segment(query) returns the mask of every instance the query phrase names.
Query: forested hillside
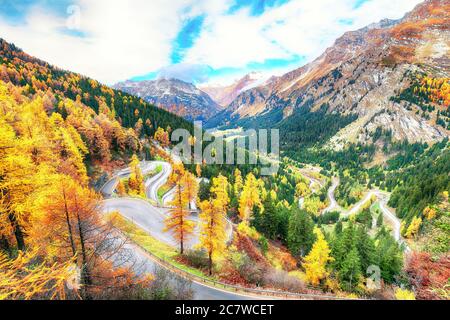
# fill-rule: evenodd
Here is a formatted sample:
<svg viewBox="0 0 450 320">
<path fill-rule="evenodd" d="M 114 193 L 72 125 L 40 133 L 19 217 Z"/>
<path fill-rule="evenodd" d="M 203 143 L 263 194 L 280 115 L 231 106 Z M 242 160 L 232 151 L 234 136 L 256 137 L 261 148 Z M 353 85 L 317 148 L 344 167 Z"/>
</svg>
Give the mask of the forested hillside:
<svg viewBox="0 0 450 320">
<path fill-rule="evenodd" d="M 127 163 L 132 154 L 139 153 L 143 150 L 142 138 L 153 136 L 156 131 L 165 132 L 160 128 L 183 127 L 191 130 L 193 125 L 180 118 L 146 103 L 137 98 L 109 88 L 91 79 L 53 67 L 26 54 L 12 45 L 0 39 L 0 299 L 79 299 L 151 298 L 156 288 L 151 287 L 152 277 L 134 267 L 135 262 L 123 251 L 124 241 L 102 216 L 99 205 L 101 198 L 90 186 L 95 175 L 112 170 Z M 166 297 L 176 294 L 169 290 Z M 115 263 L 119 256 L 121 263 Z"/>
<path fill-rule="evenodd" d="M 39 91 L 43 91 L 47 93 L 49 101 L 46 102 L 48 108 L 57 107 L 61 99 L 68 98 L 82 103 L 97 113 L 111 114 L 111 116 L 116 118 L 123 127 L 129 128 L 142 127 L 142 134 L 153 135 L 158 127 L 165 128 L 169 127 L 191 129 L 192 125 L 181 118 L 147 103 L 139 98 L 108 87 L 92 79 L 54 67 L 43 61 L 30 56 L 12 44 L 0 39 L 0 80 L 22 87 L 26 87 L 26 94 L 31 95 Z M 62 113 L 64 117 L 64 109 Z"/>
<path fill-rule="evenodd" d="M 98 207 L 99 196 L 88 187 L 89 178 L 84 162 L 88 154 L 92 161 L 107 161 L 111 151 L 132 152 L 141 148 L 134 132 L 124 129 L 115 121 L 104 115 L 96 116 L 92 110 L 78 102 L 65 98 L 54 106 L 67 110 L 65 118 L 49 104 L 50 99 L 47 93 L 38 90 L 31 96 L 28 87 L 18 87 L 0 80 L 0 280 L 0 299 L 61 298 L 106 298 L 132 296 L 148 284 L 148 279 L 136 275 L 125 267 L 116 269 L 106 257 L 119 253 L 122 244 L 120 238 L 116 239 L 110 226 L 102 221 Z M 81 281 L 84 288 L 80 291 L 67 289 L 66 284 L 75 278 L 76 264 L 82 266 Z M 101 135 L 104 127 L 114 128 L 114 134 L 108 137 Z M 128 281 L 137 285 L 133 290 L 127 285 Z"/>
</svg>

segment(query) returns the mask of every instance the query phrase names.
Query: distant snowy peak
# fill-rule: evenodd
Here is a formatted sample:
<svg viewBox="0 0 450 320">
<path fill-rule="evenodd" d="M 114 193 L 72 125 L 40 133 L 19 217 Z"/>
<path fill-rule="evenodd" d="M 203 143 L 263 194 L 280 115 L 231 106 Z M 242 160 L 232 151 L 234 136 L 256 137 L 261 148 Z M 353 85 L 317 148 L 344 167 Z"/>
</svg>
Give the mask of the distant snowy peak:
<svg viewBox="0 0 450 320">
<path fill-rule="evenodd" d="M 232 84 L 223 86 L 217 85 L 204 86 L 200 88 L 209 94 L 217 103 L 223 107 L 226 107 L 238 97 L 241 93 L 259 86 L 267 85 L 269 80 L 273 78 L 269 77 L 263 73 L 257 72 L 251 72 L 240 79 L 236 81 Z"/>
<path fill-rule="evenodd" d="M 114 88 L 139 97 L 157 106 L 190 120 L 207 120 L 218 112 L 220 107 L 216 102 L 214 102 L 208 94 L 198 89 L 195 85 L 176 79 L 162 79 L 164 78 L 151 81 L 132 81 L 130 80 L 116 84 Z"/>
</svg>

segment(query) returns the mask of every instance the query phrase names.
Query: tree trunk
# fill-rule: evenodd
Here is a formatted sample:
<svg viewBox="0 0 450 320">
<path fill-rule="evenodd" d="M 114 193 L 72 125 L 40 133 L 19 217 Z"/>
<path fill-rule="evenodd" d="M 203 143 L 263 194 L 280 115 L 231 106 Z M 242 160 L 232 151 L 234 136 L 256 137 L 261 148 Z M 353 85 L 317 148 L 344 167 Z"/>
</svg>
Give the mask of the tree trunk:
<svg viewBox="0 0 450 320">
<path fill-rule="evenodd" d="M 20 224 L 18 223 L 16 218 L 14 214 L 13 213 L 9 213 L 8 217 L 12 227 L 13 228 L 15 237 L 17 242 L 17 246 L 19 250 L 24 251 L 25 251 L 25 244 L 24 237 Z"/>
<path fill-rule="evenodd" d="M 87 286 L 91 286 L 92 285 L 92 281 L 87 263 L 87 255 L 86 251 L 84 233 L 82 229 L 80 217 L 78 213 L 77 212 L 78 228 L 80 241 L 82 257 L 82 261 L 81 280 L 84 285 L 84 298 L 87 300 L 91 300 L 91 298 L 87 290 L 86 289 Z"/>
<path fill-rule="evenodd" d="M 76 250 L 73 236 L 71 223 L 70 220 L 68 208 L 66 198 L 65 190 L 63 190 L 63 196 L 64 200 L 65 210 L 66 221 L 68 229 L 70 242 L 73 256 L 76 256 Z"/>
<path fill-rule="evenodd" d="M 212 276 L 212 267 L 213 263 L 212 258 L 212 251 L 210 251 L 209 254 L 209 275 Z"/>
<path fill-rule="evenodd" d="M 182 197 L 181 186 L 179 186 L 178 189 L 179 202 L 180 216 L 180 224 L 181 228 L 180 241 L 180 252 L 182 256 L 184 253 L 184 225 L 183 212 Z"/>
</svg>

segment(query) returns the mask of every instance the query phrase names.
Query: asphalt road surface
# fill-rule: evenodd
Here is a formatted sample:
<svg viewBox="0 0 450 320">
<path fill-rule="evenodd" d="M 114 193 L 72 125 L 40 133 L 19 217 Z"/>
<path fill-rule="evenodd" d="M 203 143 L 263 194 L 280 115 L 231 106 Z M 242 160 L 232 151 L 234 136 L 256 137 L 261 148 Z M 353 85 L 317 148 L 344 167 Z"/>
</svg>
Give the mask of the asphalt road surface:
<svg viewBox="0 0 450 320">
<path fill-rule="evenodd" d="M 132 221 L 142 229 L 161 242 L 174 246 L 178 246 L 169 232 L 164 232 L 164 221 L 168 213 L 168 209 L 154 207 L 149 203 L 143 200 L 128 198 L 114 198 L 105 200 L 102 204 L 104 213 L 119 212 L 126 218 Z M 114 263 L 117 265 L 133 262 L 139 273 L 153 273 L 156 267 L 160 265 L 150 255 L 134 244 L 128 242 L 123 249 L 129 253 L 120 257 L 116 257 Z M 251 296 L 219 289 L 205 284 L 193 281 L 192 286 L 194 294 L 194 299 L 205 300 L 246 300 L 257 299 L 257 296 Z M 141 166 L 143 173 L 154 171 L 158 166 L 162 166 L 161 172 L 146 181 L 146 192 L 152 200 L 158 199 L 157 194 L 158 189 L 165 184 L 172 170 L 170 164 L 163 162 L 153 162 L 149 163 L 143 163 Z M 115 177 L 107 182 L 101 190 L 104 195 L 111 196 L 117 186 L 119 179 L 129 176 L 130 172 L 128 168 L 117 172 Z M 190 219 L 197 224 L 196 230 L 192 238 L 187 241 L 186 247 L 191 248 L 198 243 L 198 215 L 192 214 Z M 232 232 L 232 226 L 228 226 L 229 235 L 231 238 Z"/>
</svg>

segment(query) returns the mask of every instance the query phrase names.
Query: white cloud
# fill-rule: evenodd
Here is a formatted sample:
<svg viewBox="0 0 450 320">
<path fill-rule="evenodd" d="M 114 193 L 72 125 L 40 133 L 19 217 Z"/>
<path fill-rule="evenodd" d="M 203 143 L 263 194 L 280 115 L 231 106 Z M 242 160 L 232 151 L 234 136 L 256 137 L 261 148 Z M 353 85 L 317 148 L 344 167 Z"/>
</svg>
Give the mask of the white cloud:
<svg viewBox="0 0 450 320">
<path fill-rule="evenodd" d="M 216 69 L 224 67 L 241 68 L 252 62 L 262 62 L 268 59 L 288 59 L 294 55 L 305 56 L 310 60 L 318 55 L 345 31 L 361 27 L 384 18 L 399 18 L 414 7 L 421 0 L 371 0 L 356 10 L 351 9 L 355 0 L 293 0 L 280 7 L 270 9 L 258 17 L 251 17 L 249 9 L 244 8 L 230 15 L 226 14 L 231 2 L 224 0 L 150 0 L 94 0 L 74 0 L 81 9 L 80 31 L 87 37 L 76 37 L 60 32 L 66 28 L 67 17 L 61 17 L 37 7 L 29 11 L 24 24 L 12 25 L 0 18 L 0 36 L 22 48 L 27 52 L 60 67 L 84 74 L 110 84 L 152 71 L 159 70 L 170 64 L 170 55 L 173 48 L 173 41 L 186 19 L 202 14 L 206 16 L 204 27 L 199 37 L 187 52 L 183 64 L 206 65 Z M 353 25 L 349 26 L 337 23 L 341 19 L 353 19 Z"/>
<path fill-rule="evenodd" d="M 207 18 L 205 29 L 195 43 L 194 47 L 189 50 L 186 56 L 186 62 L 191 63 L 200 63 L 207 64 L 214 68 L 231 67 L 243 67 L 250 62 L 262 62 L 266 59 L 273 58 L 289 58 L 289 54 L 277 45 L 271 42 L 262 31 L 265 25 L 264 20 L 257 17 L 250 17 L 246 11 L 241 11 L 234 15 L 225 15 Z"/>
<path fill-rule="evenodd" d="M 107 83 L 111 83 L 153 70 L 169 64 L 169 58 L 172 47 L 171 43 L 181 26 L 181 9 L 186 5 L 185 1 L 178 0 L 168 2 L 163 0 L 134 0 L 131 6 L 129 1 L 121 0 L 112 1 L 108 0 L 79 0 L 75 3 L 81 7 L 81 30 L 87 37 L 75 37 L 60 32 L 66 28 L 66 18 L 59 17 L 53 14 L 43 12 L 41 8 L 34 8 L 30 10 L 26 19 L 26 23 L 16 26 L 10 25 L 0 19 L 0 36 L 14 43 L 29 53 L 61 67 L 93 77 Z"/>
<path fill-rule="evenodd" d="M 305 56 L 310 60 L 318 56 L 329 46 L 333 44 L 334 40 L 346 31 L 357 29 L 385 18 L 400 18 L 422 0 L 373 0 L 366 3 L 357 9 L 353 9 L 355 0 L 293 0 L 282 6 L 269 10 L 257 17 L 251 17 L 249 9 L 242 9 L 234 15 L 225 15 L 210 17 L 207 21 L 207 25 L 194 45 L 187 54 L 187 62 L 208 64 L 215 68 L 231 66 L 242 67 L 251 62 L 261 62 L 267 59 L 283 59 L 294 55 Z M 351 26 L 339 23 L 341 19 L 353 20 Z"/>
</svg>

